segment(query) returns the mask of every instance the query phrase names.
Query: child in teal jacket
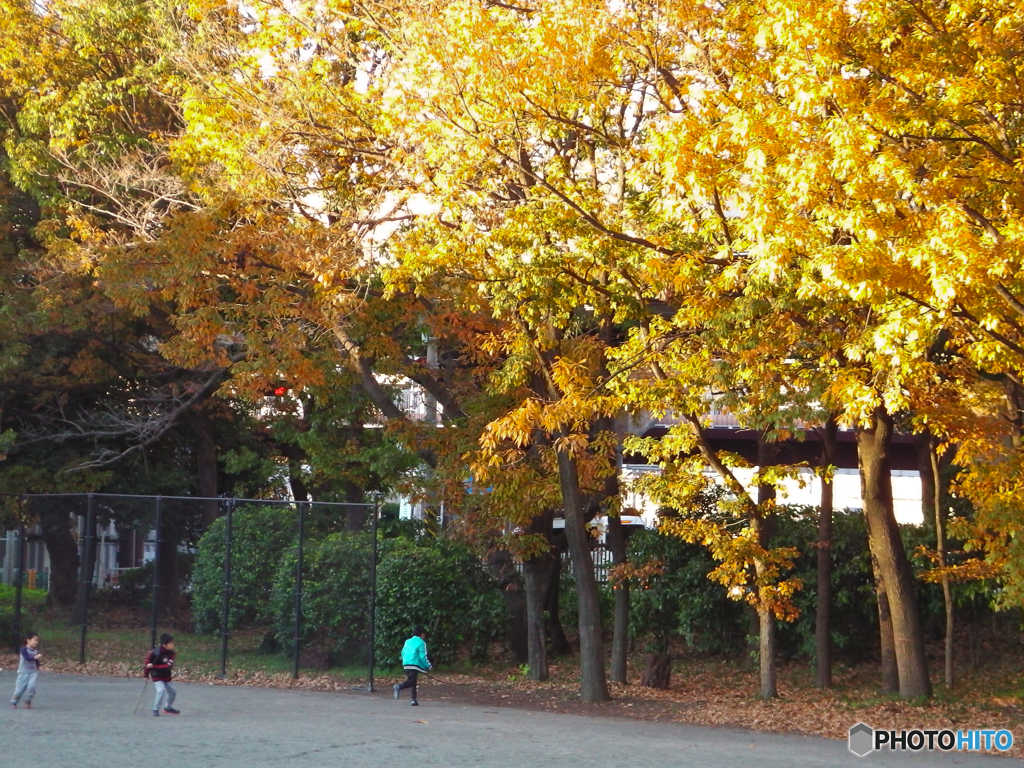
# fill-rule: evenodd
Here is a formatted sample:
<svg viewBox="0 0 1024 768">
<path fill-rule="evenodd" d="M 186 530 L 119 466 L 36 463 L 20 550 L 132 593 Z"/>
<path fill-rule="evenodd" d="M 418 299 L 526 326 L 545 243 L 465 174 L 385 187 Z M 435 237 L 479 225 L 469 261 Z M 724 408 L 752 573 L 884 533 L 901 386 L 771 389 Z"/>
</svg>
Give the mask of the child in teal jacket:
<svg viewBox="0 0 1024 768">
<path fill-rule="evenodd" d="M 427 657 L 427 647 L 425 641 L 425 630 L 418 625 L 413 628 L 412 636 L 406 641 L 402 650 L 402 662 L 407 678 L 403 683 L 393 685 L 393 693 L 395 700 L 399 699 L 401 690 L 411 688 L 412 706 L 418 706 L 417 693 L 417 679 L 419 674 L 428 672 L 432 667 Z"/>
</svg>

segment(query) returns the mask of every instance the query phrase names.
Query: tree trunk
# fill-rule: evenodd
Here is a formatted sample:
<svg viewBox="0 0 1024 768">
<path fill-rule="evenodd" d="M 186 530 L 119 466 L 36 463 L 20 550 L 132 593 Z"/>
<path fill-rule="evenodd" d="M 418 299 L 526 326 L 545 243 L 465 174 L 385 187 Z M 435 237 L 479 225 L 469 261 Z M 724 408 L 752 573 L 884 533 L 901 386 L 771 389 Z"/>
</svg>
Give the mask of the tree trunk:
<svg viewBox="0 0 1024 768">
<path fill-rule="evenodd" d="M 537 681 L 546 681 L 549 675 L 544 613 L 544 594 L 548 581 L 548 572 L 551 568 L 549 555 L 545 554 L 523 561 L 523 570 L 526 592 L 527 631 L 528 649 L 529 679 Z"/>
<path fill-rule="evenodd" d="M 303 463 L 308 459 L 305 451 L 299 445 L 292 443 L 279 443 L 277 448 L 287 460 L 288 472 L 288 483 L 293 497 L 296 502 L 310 501 L 311 497 L 310 490 L 305 481 L 302 468 Z"/>
<path fill-rule="evenodd" d="M 365 502 L 365 496 L 364 489 L 352 482 L 347 482 L 345 497 L 347 503 L 352 506 L 345 506 L 346 524 L 346 529 L 350 531 L 361 531 L 365 527 L 370 515 L 370 508 L 361 505 Z"/>
<path fill-rule="evenodd" d="M 899 680 L 896 659 L 891 616 L 888 598 L 876 559 L 872 553 L 871 557 L 872 571 L 874 580 L 879 620 L 880 651 L 882 684 L 881 691 L 886 694 L 899 692 Z"/>
<path fill-rule="evenodd" d="M 884 584 L 879 575 L 876 586 L 880 628 L 882 692 L 887 694 L 899 692 L 900 687 L 894 635 L 890 606 Z"/>
<path fill-rule="evenodd" d="M 875 556 L 871 554 L 870 559 L 875 588 L 879 622 L 881 689 L 882 694 L 890 694 L 899 692 L 899 682 L 889 601 Z M 868 522 L 865 517 L 865 528 Z"/>
<path fill-rule="evenodd" d="M 578 593 L 581 682 L 581 698 L 584 702 L 597 703 L 606 701 L 610 698 L 605 674 L 602 629 L 598 591 L 591 550 L 591 541 L 585 526 L 585 520 L 576 461 L 565 448 L 557 449 L 560 483 L 564 510 L 565 528 Z M 567 437 L 567 430 L 562 430 L 562 436 Z"/>
<path fill-rule="evenodd" d="M 1011 428 L 1011 438 L 1014 449 L 1024 448 L 1024 393 L 1021 388 L 1011 376 L 1003 375 L 1002 382 L 1006 395 L 1006 402 L 1007 420 Z"/>
<path fill-rule="evenodd" d="M 930 471 L 933 477 L 933 486 L 934 492 L 933 501 L 936 532 L 937 560 L 940 568 L 946 568 L 945 547 L 945 516 L 942 503 L 941 463 L 937 448 L 937 441 L 929 440 Z M 951 690 L 955 687 L 954 654 L 953 640 L 955 616 L 950 581 L 947 574 L 942 577 L 942 586 L 946 621 L 945 636 L 945 657 L 944 674 L 946 687 Z"/>
<path fill-rule="evenodd" d="M 954 606 L 951 591 L 951 585 L 948 577 L 944 577 L 942 581 L 944 603 L 946 616 L 945 639 L 945 683 L 948 689 L 955 688 L 954 645 L 954 629 L 955 619 Z"/>
<path fill-rule="evenodd" d="M 158 591 L 159 613 L 160 618 L 177 617 L 181 609 L 180 583 L 178 565 L 178 552 L 179 542 L 178 537 L 168 532 L 165 525 L 165 531 L 161 534 L 160 549 L 160 586 Z"/>
<path fill-rule="evenodd" d="M 508 551 L 495 549 L 488 554 L 488 565 L 498 584 L 499 589 L 505 601 L 507 616 L 507 637 L 515 660 L 519 663 L 528 662 L 526 604 L 523 586 L 520 582 L 512 557 Z"/>
<path fill-rule="evenodd" d="M 744 602 L 744 610 L 747 621 L 747 628 L 745 638 L 745 653 L 742 666 L 746 670 L 753 670 L 759 657 L 760 620 L 756 607 L 747 602 Z"/>
<path fill-rule="evenodd" d="M 642 685 L 646 687 L 657 689 L 667 689 L 670 687 L 671 669 L 671 664 L 672 660 L 670 654 L 652 654 L 648 657 L 646 667 L 642 679 Z"/>
<path fill-rule="evenodd" d="M 86 523 L 82 529 L 83 533 L 79 540 L 79 561 L 82 565 L 77 583 L 74 606 L 71 621 L 74 626 L 86 623 L 86 599 L 87 591 L 91 589 L 91 584 L 95 571 L 98 552 L 98 542 L 95 531 L 92 532 L 93 540 L 90 545 L 89 540 L 90 533 L 87 528 L 88 517 L 84 517 Z M 93 520 L 94 528 L 97 521 Z"/>
<path fill-rule="evenodd" d="M 921 485 L 921 498 L 922 520 L 923 527 L 934 523 L 935 519 L 934 501 L 935 497 L 935 479 L 933 475 L 931 463 L 932 445 L 932 435 L 926 431 L 915 435 L 915 451 Z"/>
<path fill-rule="evenodd" d="M 202 519 L 204 528 L 208 528 L 219 516 L 217 451 L 209 418 L 201 408 L 194 408 L 186 412 L 185 419 L 196 439 L 197 472 L 199 489 L 199 494 L 204 500 L 202 504 Z"/>
<path fill-rule="evenodd" d="M 815 626 L 816 687 L 825 689 L 832 688 L 831 655 L 832 648 L 831 635 L 831 620 L 832 586 L 831 582 L 832 562 L 831 548 L 834 498 L 834 487 L 831 475 L 822 478 L 818 527 L 817 566 L 817 592 Z M 835 449 L 838 427 L 834 417 L 826 420 L 822 434 L 822 454 L 821 465 L 826 471 L 835 464 Z"/>
<path fill-rule="evenodd" d="M 776 666 L 776 646 L 777 632 L 774 615 L 770 607 L 759 596 L 757 607 L 759 638 L 758 644 L 761 697 L 767 699 L 778 698 Z M 751 525 L 759 545 L 765 549 L 769 548 L 771 535 L 775 526 L 775 518 L 764 514 L 765 505 L 776 498 L 776 488 L 772 485 L 761 483 L 758 487 L 757 509 L 751 521 Z M 773 466 L 778 449 L 774 444 L 768 443 L 762 439 L 759 443 L 759 469 L 763 470 L 767 466 Z M 754 567 L 758 577 L 764 575 L 765 565 L 759 558 L 755 558 Z"/>
<path fill-rule="evenodd" d="M 763 607 L 758 607 L 758 615 L 760 623 L 759 644 L 760 674 L 760 696 L 764 699 L 778 698 L 776 655 L 777 641 L 777 628 L 775 618 L 770 609 Z"/>
<path fill-rule="evenodd" d="M 614 417 L 603 417 L 594 426 L 597 431 L 617 434 L 615 461 L 604 483 L 605 507 L 608 511 L 607 518 L 606 541 L 612 557 L 613 567 L 626 564 L 626 534 L 622 524 L 620 504 L 620 477 L 622 470 L 622 440 L 627 427 Z M 613 592 L 614 607 L 613 618 L 613 634 L 609 680 L 622 685 L 628 683 L 628 659 L 630 608 L 630 589 L 628 580 L 614 586 Z M 602 338 L 609 347 L 614 344 L 614 327 L 611 317 L 605 316 L 602 320 Z M 607 375 L 607 371 L 602 370 L 602 375 Z"/>
<path fill-rule="evenodd" d="M 624 580 L 614 586 L 614 624 L 610 672 L 609 679 L 613 682 L 623 684 L 628 683 L 628 652 L 630 597 L 628 581 Z M 607 540 L 611 551 L 613 565 L 619 565 L 626 562 L 626 547 L 625 534 L 620 516 L 616 515 L 608 518 Z"/>
<path fill-rule="evenodd" d="M 50 563 L 48 602 L 57 606 L 71 606 L 75 601 L 78 585 L 80 561 L 77 545 L 71 531 L 73 517 L 65 510 L 58 510 L 41 513 L 39 517 L 43 540 L 49 555 Z"/>
<path fill-rule="evenodd" d="M 295 461 L 289 460 L 289 468 L 288 481 L 294 500 L 300 502 L 310 500 L 310 496 L 309 488 L 306 484 L 302 474 L 301 469 L 297 467 Z"/>
<path fill-rule="evenodd" d="M 760 696 L 765 699 L 778 698 L 776 666 L 776 646 L 777 632 L 775 618 L 771 609 L 759 601 L 757 607 L 758 629 L 758 654 L 760 678 Z M 752 522 L 754 529 L 759 540 L 767 540 L 766 527 L 766 521 L 756 517 Z M 759 577 L 763 573 L 764 565 L 759 561 L 755 561 L 755 569 Z"/>
<path fill-rule="evenodd" d="M 560 612 L 560 594 L 562 567 L 561 548 L 553 548 L 551 554 L 553 564 L 546 590 L 544 608 L 547 618 L 547 631 L 548 649 L 551 656 L 563 656 L 571 653 L 571 646 L 561 621 Z"/>
<path fill-rule="evenodd" d="M 876 559 L 889 603 L 901 698 L 929 697 L 931 691 L 913 574 L 900 535 L 893 508 L 889 454 L 893 425 L 892 416 L 882 408 L 878 408 L 869 427 L 857 426 L 856 432 L 865 514 L 868 524 L 870 549 Z"/>
</svg>

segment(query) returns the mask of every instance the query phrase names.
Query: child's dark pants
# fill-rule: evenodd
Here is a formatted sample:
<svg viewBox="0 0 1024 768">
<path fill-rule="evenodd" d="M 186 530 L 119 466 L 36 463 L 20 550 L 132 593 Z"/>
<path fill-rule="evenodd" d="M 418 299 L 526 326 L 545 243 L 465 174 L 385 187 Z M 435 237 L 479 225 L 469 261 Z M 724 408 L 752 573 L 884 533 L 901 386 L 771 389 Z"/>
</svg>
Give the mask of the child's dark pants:
<svg viewBox="0 0 1024 768">
<path fill-rule="evenodd" d="M 411 689 L 411 699 L 416 702 L 417 698 L 417 680 L 419 672 L 416 670 L 406 670 L 407 675 L 407 679 L 399 685 L 399 690 Z"/>
</svg>

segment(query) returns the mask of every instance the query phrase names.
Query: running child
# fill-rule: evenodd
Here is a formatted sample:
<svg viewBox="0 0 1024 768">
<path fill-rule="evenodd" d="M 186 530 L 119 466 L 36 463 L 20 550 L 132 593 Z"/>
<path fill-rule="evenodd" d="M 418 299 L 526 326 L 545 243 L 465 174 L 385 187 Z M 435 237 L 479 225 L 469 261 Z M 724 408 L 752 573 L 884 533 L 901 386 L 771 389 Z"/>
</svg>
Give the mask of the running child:
<svg viewBox="0 0 1024 768">
<path fill-rule="evenodd" d="M 28 633 L 25 639 L 25 644 L 20 650 L 15 690 L 11 702 L 11 709 L 17 709 L 20 700 L 24 697 L 25 708 L 31 709 L 32 700 L 36 692 L 36 685 L 41 664 L 42 654 L 37 650 L 39 645 L 39 636 L 35 633 Z"/>
<path fill-rule="evenodd" d="M 425 641 L 425 630 L 418 625 L 413 628 L 412 636 L 406 641 L 402 650 L 402 660 L 407 679 L 401 683 L 393 685 L 393 693 L 395 700 L 399 699 L 401 690 L 411 688 L 412 706 L 418 706 L 417 693 L 417 678 L 420 673 L 427 673 L 432 667 L 427 657 L 427 647 Z"/>
<path fill-rule="evenodd" d="M 153 709 L 153 716 L 160 716 L 161 705 L 165 714 L 177 715 L 181 712 L 172 706 L 177 692 L 171 683 L 172 671 L 175 661 L 175 644 L 172 635 L 164 633 L 160 637 L 160 645 L 149 652 L 146 661 L 144 674 L 153 680 L 156 693 Z"/>
</svg>

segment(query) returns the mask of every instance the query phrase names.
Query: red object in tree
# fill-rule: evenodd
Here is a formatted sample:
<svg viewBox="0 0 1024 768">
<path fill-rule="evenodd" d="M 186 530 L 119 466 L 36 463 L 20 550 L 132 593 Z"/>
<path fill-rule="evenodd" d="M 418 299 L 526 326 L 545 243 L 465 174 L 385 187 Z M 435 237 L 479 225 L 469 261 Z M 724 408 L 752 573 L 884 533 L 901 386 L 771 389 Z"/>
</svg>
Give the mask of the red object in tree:
<svg viewBox="0 0 1024 768">
<path fill-rule="evenodd" d="M 288 387 L 282 386 L 278 386 L 273 389 L 273 395 L 279 397 L 286 395 L 288 391 Z"/>
</svg>

